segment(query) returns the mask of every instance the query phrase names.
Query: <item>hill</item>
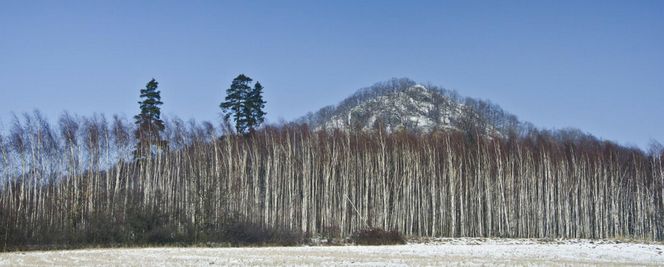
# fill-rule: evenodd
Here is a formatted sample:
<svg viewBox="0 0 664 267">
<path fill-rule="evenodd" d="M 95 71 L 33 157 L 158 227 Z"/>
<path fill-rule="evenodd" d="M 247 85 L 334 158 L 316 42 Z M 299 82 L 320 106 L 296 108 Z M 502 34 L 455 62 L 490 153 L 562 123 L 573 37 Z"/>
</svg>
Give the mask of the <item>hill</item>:
<svg viewBox="0 0 664 267">
<path fill-rule="evenodd" d="M 433 85 L 423 85 L 406 78 L 400 78 L 378 83 L 366 88 L 361 89 L 335 106 L 327 106 L 314 113 L 310 113 L 300 118 L 297 122 L 306 123 L 313 129 L 371 130 L 381 128 L 389 132 L 404 130 L 419 132 L 429 132 L 439 130 L 447 131 L 452 130 L 502 136 L 523 131 L 531 124 L 520 122 L 516 116 L 505 111 L 497 105 L 487 101 L 461 97 L 454 91 Z"/>
</svg>

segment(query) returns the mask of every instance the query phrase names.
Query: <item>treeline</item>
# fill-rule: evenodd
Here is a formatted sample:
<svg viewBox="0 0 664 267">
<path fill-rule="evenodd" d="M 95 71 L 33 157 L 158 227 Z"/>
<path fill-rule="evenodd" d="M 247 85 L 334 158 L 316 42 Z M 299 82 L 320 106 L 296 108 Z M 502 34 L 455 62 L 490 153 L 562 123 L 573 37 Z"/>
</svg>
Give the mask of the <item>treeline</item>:
<svg viewBox="0 0 664 267">
<path fill-rule="evenodd" d="M 61 116 L 55 128 L 42 115 L 36 113 L 15 119 L 7 135 L 0 135 L 0 244 L 5 250 L 34 245 L 129 244 L 163 242 L 222 242 L 234 234 L 233 227 L 251 225 L 273 235 L 283 231 L 303 234 L 348 236 L 357 230 L 374 227 L 400 231 L 406 235 L 456 237 L 617 238 L 649 240 L 664 240 L 664 155 L 661 150 L 650 154 L 580 135 L 533 131 L 525 135 L 491 139 L 453 131 L 422 134 L 373 132 L 311 131 L 306 125 L 269 126 L 244 135 L 231 134 L 209 123 L 184 122 L 178 119 L 166 120 L 162 137 L 169 147 L 156 150 L 151 156 L 134 160 L 132 152 L 137 142 L 132 124 L 121 118 Z"/>
</svg>

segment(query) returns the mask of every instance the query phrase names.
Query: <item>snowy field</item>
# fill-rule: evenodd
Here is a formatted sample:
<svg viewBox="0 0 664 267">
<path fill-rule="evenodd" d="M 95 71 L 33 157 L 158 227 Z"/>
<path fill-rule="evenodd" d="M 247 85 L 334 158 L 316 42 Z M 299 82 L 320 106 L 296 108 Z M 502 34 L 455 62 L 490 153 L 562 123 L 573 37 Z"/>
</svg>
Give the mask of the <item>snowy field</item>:
<svg viewBox="0 0 664 267">
<path fill-rule="evenodd" d="M 664 244 L 621 243 L 612 241 L 595 241 L 585 240 L 545 241 L 521 239 L 488 239 L 462 238 L 460 239 L 441 239 L 413 244 L 394 246 L 319 246 L 242 248 L 142 248 L 120 249 L 94 249 L 63 251 L 0 253 L 0 266 L 207 266 L 216 265 L 249 266 L 279 265 L 284 266 L 320 265 L 327 266 L 353 265 L 358 266 L 470 266 L 487 265 L 510 266 L 528 265 L 545 266 L 608 266 L 637 265 L 664 266 Z"/>
</svg>

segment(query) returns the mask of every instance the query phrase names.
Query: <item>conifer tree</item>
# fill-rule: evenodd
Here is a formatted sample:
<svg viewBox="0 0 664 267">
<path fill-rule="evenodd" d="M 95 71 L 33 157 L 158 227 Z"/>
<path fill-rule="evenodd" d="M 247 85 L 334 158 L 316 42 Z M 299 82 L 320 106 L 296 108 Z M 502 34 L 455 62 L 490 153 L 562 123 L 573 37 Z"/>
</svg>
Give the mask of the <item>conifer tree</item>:
<svg viewBox="0 0 664 267">
<path fill-rule="evenodd" d="M 260 82 L 256 82 L 253 89 L 249 93 L 246 98 L 245 110 L 244 112 L 247 117 L 247 127 L 251 133 L 256 127 L 259 127 L 263 123 L 266 112 L 264 112 L 265 102 L 262 97 L 262 93 L 263 87 Z"/>
<path fill-rule="evenodd" d="M 159 106 L 163 104 L 161 101 L 160 92 L 156 89 L 158 88 L 158 83 L 154 78 L 147 83 L 145 88 L 140 90 L 140 96 L 142 100 L 138 102 L 140 106 L 140 113 L 134 117 L 137 127 L 135 133 L 136 138 L 138 142 L 136 148 L 134 155 L 137 159 L 148 155 L 150 150 L 151 145 L 163 146 L 160 134 L 165 128 L 163 120 L 160 117 L 161 112 Z"/>
<path fill-rule="evenodd" d="M 244 133 L 248 126 L 248 117 L 246 113 L 246 99 L 251 89 L 249 83 L 253 80 L 244 74 L 239 74 L 232 82 L 231 86 L 226 91 L 225 101 L 220 104 L 220 107 L 224 113 L 224 118 L 227 122 L 232 115 L 235 125 L 237 133 Z"/>
</svg>

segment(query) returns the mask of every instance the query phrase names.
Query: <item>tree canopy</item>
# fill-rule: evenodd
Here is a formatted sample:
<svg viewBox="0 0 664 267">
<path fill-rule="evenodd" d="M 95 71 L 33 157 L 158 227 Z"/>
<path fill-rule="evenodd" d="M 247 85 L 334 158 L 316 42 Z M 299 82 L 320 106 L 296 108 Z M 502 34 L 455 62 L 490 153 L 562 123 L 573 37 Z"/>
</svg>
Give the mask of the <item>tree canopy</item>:
<svg viewBox="0 0 664 267">
<path fill-rule="evenodd" d="M 264 112 L 265 102 L 262 97 L 263 86 L 257 81 L 252 89 L 251 82 L 254 80 L 242 73 L 232 80 L 230 87 L 226 91 L 226 96 L 220 107 L 224 114 L 224 120 L 228 121 L 232 118 L 234 123 L 235 129 L 237 133 L 253 132 L 257 128 L 263 123 L 266 112 Z"/>
<path fill-rule="evenodd" d="M 137 127 L 135 133 L 137 144 L 135 154 L 136 158 L 144 157 L 149 153 L 151 145 L 161 145 L 162 141 L 160 134 L 165 128 L 163 120 L 160 119 L 161 113 L 160 107 L 163 103 L 161 100 L 160 91 L 157 90 L 158 86 L 158 82 L 153 78 L 147 83 L 145 88 L 140 90 L 140 97 L 142 100 L 138 102 L 140 106 L 140 113 L 134 117 Z"/>
</svg>

